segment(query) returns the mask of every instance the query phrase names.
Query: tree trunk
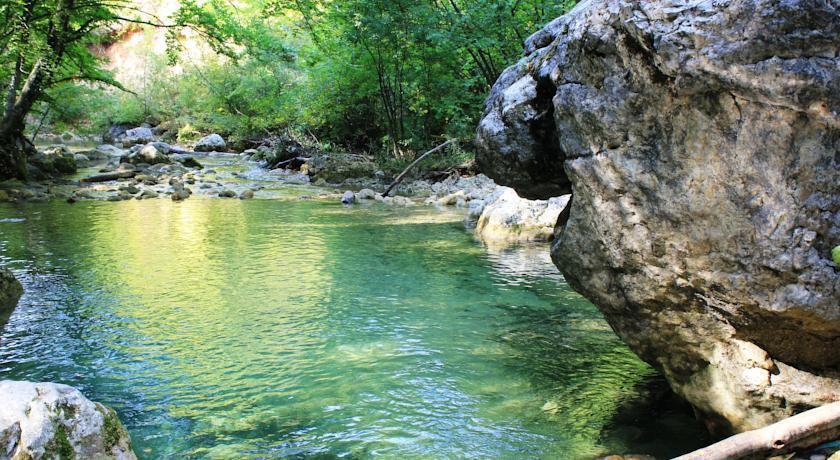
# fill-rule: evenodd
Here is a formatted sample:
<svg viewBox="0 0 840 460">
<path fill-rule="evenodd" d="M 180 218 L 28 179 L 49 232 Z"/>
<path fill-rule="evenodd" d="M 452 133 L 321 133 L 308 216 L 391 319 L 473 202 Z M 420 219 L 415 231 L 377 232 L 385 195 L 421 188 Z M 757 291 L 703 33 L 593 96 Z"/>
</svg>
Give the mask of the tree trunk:
<svg viewBox="0 0 840 460">
<path fill-rule="evenodd" d="M 26 160 L 28 156 L 34 152 L 34 148 L 27 138 L 23 134 L 22 130 L 14 132 L 6 133 L 0 133 L 0 180 L 5 180 L 15 178 L 25 180 L 27 176 Z"/>
<path fill-rule="evenodd" d="M 729 460 L 733 459 L 778 457 L 791 452 L 816 446 L 824 442 L 838 439 L 840 435 L 840 401 L 798 414 L 766 427 L 738 434 L 710 446 L 674 459 L 677 460 Z"/>
<path fill-rule="evenodd" d="M 41 94 L 43 85 L 49 65 L 42 58 L 34 65 L 15 102 L 10 109 L 7 109 L 0 123 L 0 180 L 5 180 L 11 178 L 27 179 L 27 172 L 26 163 L 27 157 L 35 152 L 34 145 L 24 136 L 25 118 Z"/>
</svg>

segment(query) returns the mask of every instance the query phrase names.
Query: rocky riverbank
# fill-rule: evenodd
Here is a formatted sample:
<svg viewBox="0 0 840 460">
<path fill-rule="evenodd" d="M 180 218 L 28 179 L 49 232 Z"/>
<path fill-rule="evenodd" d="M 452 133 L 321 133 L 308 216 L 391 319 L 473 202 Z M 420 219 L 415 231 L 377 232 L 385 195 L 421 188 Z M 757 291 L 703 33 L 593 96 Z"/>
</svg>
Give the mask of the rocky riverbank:
<svg viewBox="0 0 840 460">
<path fill-rule="evenodd" d="M 381 196 L 392 180 L 367 157 L 360 155 L 306 151 L 298 144 L 271 143 L 239 153 L 226 151 L 228 145 L 220 135 L 212 134 L 189 146 L 170 145 L 156 136 L 154 128 L 142 127 L 123 129 L 112 129 L 105 138 L 115 143 L 88 148 L 62 144 L 42 148 L 30 167 L 32 176 L 41 179 L 33 182 L 8 181 L 0 183 L 0 201 L 19 202 L 62 200 L 72 203 L 88 200 L 116 201 L 158 199 L 181 201 L 195 197 L 229 199 L 260 199 L 289 198 L 288 193 L 278 192 L 282 188 L 297 187 L 299 199 L 340 200 L 348 206 L 385 205 L 403 207 L 424 205 L 461 208 L 465 214 L 465 223 L 481 239 L 494 242 L 547 241 L 553 238 L 553 224 L 569 199 L 541 200 L 531 201 L 519 197 L 513 189 L 500 186 L 484 175 L 463 175 L 453 173 L 438 181 L 410 180 L 398 185 L 389 196 Z"/>
<path fill-rule="evenodd" d="M 571 285 L 598 306 L 618 334 L 641 357 L 664 374 L 675 391 L 689 401 L 715 434 L 755 429 L 807 409 L 840 400 L 840 275 L 831 252 L 840 242 L 840 169 L 836 152 L 840 129 L 840 11 L 836 5 L 817 2 L 731 2 L 676 5 L 672 2 L 585 1 L 526 40 L 527 56 L 503 73 L 493 89 L 478 131 L 479 164 L 490 176 L 534 199 L 573 193 L 571 210 L 560 217 L 552 257 Z"/>
</svg>

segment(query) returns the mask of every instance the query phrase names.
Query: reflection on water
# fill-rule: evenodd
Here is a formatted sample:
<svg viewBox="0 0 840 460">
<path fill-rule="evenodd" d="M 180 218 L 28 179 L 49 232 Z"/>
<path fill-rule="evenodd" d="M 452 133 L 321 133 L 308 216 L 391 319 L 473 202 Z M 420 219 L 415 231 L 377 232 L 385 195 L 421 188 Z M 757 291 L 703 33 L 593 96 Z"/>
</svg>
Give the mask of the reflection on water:
<svg viewBox="0 0 840 460">
<path fill-rule="evenodd" d="M 544 246 L 509 249 L 483 248 L 461 229 L 460 216 L 426 209 L 346 209 L 331 202 L 192 200 L 178 205 L 168 201 L 56 203 L 0 207 L 0 263 L 15 270 L 28 291 L 0 337 L 0 378 L 55 381 L 76 385 L 90 397 L 115 407 L 129 428 L 140 457 L 266 458 L 286 456 L 448 458 L 586 458 L 609 451 L 674 454 L 704 443 L 699 428 L 680 408 L 651 406 L 661 381 L 614 336 L 595 308 L 569 289 L 551 264 Z"/>
</svg>

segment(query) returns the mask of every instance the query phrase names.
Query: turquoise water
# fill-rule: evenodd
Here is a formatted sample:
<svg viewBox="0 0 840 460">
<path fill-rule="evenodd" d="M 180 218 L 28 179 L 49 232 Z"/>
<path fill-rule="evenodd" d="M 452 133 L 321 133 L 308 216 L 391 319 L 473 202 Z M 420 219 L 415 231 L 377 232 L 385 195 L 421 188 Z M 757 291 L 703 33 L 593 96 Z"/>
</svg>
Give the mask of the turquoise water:
<svg viewBox="0 0 840 460">
<path fill-rule="evenodd" d="M 333 202 L 285 200 L 226 200 L 192 199 L 178 205 L 166 200 L 0 205 L 0 264 L 12 268 L 27 288 L 24 298 L 0 336 L 0 378 L 64 382 L 115 408 L 130 431 L 140 458 L 372 458 L 587 458 L 611 452 L 673 455 L 705 443 L 703 432 L 681 406 L 660 398 L 663 382 L 616 338 L 595 308 L 567 287 L 541 245 L 502 249 L 482 246 L 463 230 L 460 215 L 428 209 L 347 209 Z"/>
</svg>

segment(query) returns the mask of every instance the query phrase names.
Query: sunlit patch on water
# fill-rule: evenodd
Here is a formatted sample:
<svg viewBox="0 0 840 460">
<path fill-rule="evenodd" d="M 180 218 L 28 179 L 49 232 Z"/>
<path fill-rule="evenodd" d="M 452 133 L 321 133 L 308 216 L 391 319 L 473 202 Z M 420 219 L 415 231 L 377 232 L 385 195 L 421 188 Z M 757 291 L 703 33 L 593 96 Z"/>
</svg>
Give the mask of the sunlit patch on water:
<svg viewBox="0 0 840 460">
<path fill-rule="evenodd" d="M 0 207 L 0 219 L 23 219 L 2 227 L 0 263 L 14 269 L 28 291 L 0 337 L 0 378 L 57 381 L 80 387 L 89 397 L 115 407 L 129 428 L 138 454 L 141 458 L 267 458 L 312 456 L 356 458 L 587 458 L 612 451 L 672 455 L 704 443 L 700 429 L 675 402 L 660 405 L 661 381 L 617 339 L 594 307 L 569 289 L 549 260 L 546 246 L 485 247 L 462 229 L 460 215 L 424 208 L 344 207 L 333 201 L 192 199 L 176 205 L 167 200 L 33 204 Z M 294 197 L 298 188 L 277 191 Z"/>
</svg>

